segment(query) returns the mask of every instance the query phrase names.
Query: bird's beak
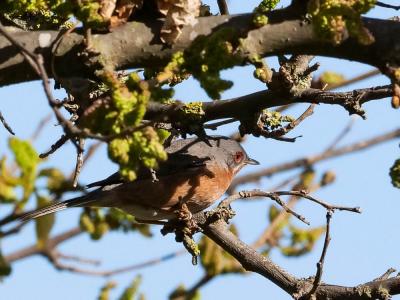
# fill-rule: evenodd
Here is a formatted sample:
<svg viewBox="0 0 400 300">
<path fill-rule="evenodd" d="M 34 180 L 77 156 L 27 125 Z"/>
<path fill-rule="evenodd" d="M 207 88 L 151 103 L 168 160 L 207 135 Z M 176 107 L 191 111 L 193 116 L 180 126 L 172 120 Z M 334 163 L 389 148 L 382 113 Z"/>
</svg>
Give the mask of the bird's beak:
<svg viewBox="0 0 400 300">
<path fill-rule="evenodd" d="M 256 160 L 251 158 L 247 158 L 245 162 L 245 164 L 255 165 L 259 165 L 260 163 Z"/>
</svg>

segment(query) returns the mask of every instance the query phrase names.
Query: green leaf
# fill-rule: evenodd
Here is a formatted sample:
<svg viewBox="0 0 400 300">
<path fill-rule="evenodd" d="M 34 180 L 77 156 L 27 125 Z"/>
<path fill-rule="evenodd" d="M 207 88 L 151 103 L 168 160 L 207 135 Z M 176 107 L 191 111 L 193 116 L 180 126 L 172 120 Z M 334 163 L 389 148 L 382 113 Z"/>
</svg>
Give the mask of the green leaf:
<svg viewBox="0 0 400 300">
<path fill-rule="evenodd" d="M 22 171 L 24 173 L 30 174 L 35 171 L 38 164 L 40 160 L 37 152 L 28 141 L 19 140 L 18 138 L 9 138 L 9 146 L 13 153 L 15 157 L 15 161 Z"/>
<path fill-rule="evenodd" d="M 138 289 L 142 279 L 140 275 L 136 276 L 130 285 L 125 289 L 123 293 L 119 298 L 119 300 L 134 300 L 134 298 L 137 294 L 138 293 Z"/>
<path fill-rule="evenodd" d="M 119 209 L 115 208 L 110 208 L 107 212 L 105 216 L 105 220 L 109 226 L 111 230 L 121 230 L 124 232 L 133 231 L 137 231 L 146 237 L 151 237 L 152 235 L 149 224 L 141 224 L 136 222 L 134 216 L 131 215 Z"/>
<path fill-rule="evenodd" d="M 275 222 L 271 234 L 274 239 L 276 239 L 276 243 L 278 243 L 278 241 L 282 236 L 282 232 L 284 228 L 288 225 L 290 215 L 286 214 L 277 222 L 275 219 L 279 216 L 282 211 L 274 205 L 271 205 L 269 212 L 269 215 L 268 215 L 270 223 Z"/>
<path fill-rule="evenodd" d="M 169 299 L 172 300 L 200 300 L 201 298 L 200 290 L 198 289 L 195 290 L 194 293 L 189 294 L 184 285 L 182 284 L 181 284 L 170 294 Z"/>
<path fill-rule="evenodd" d="M 334 85 L 342 83 L 345 79 L 345 77 L 341 74 L 340 73 L 325 71 L 327 72 L 322 73 L 319 79 L 321 81 L 322 85 L 326 84 L 330 85 Z"/>
<path fill-rule="evenodd" d="M 300 178 L 300 182 L 298 185 L 300 186 L 296 186 L 296 189 L 309 189 L 312 185 L 314 181 L 315 177 L 315 171 L 311 169 L 307 169 L 301 174 Z"/>
<path fill-rule="evenodd" d="M 46 168 L 44 169 L 43 169 L 39 172 L 38 177 L 46 177 L 48 178 L 47 183 L 47 187 L 50 193 L 53 193 L 57 194 L 60 192 L 69 190 L 71 188 L 71 184 L 68 184 L 68 181 L 60 170 L 56 168 Z"/>
<path fill-rule="evenodd" d="M 390 172 L 389 174 L 391 178 L 392 184 L 394 187 L 399 188 L 400 188 L 400 159 L 397 159 L 394 163 L 392 167 L 390 168 Z"/>
<path fill-rule="evenodd" d="M 111 289 L 115 288 L 116 287 L 116 283 L 114 282 L 108 282 L 101 288 L 100 293 L 98 297 L 98 300 L 109 300 L 110 298 L 110 293 Z"/>
<path fill-rule="evenodd" d="M 13 188 L 5 184 L 0 177 L 0 202 L 5 203 L 12 203 L 16 201 L 17 201 L 16 195 Z"/>
<path fill-rule="evenodd" d="M 40 160 L 38 154 L 29 142 L 27 141 L 20 140 L 16 138 L 9 138 L 9 146 L 15 157 L 16 164 L 17 164 L 21 171 L 20 184 L 23 188 L 23 196 L 19 204 L 20 206 L 24 205 L 31 195 L 34 189 L 34 185 L 36 177 L 36 172 L 37 166 Z"/>
<path fill-rule="evenodd" d="M 298 228 L 293 226 L 289 226 L 289 229 L 292 234 L 291 237 L 291 242 L 290 246 L 284 247 L 280 247 L 282 254 L 288 256 L 300 256 L 309 252 L 312 250 L 316 242 L 325 231 L 326 230 L 325 226 L 318 227 L 305 230 L 305 229 Z"/>
<path fill-rule="evenodd" d="M 11 203 L 17 201 L 17 198 L 13 188 L 18 184 L 18 179 L 11 176 L 8 171 L 7 167 L 5 163 L 5 157 L 3 157 L 0 161 L 0 202 L 7 203 Z"/>
<path fill-rule="evenodd" d="M 51 214 L 35 219 L 35 225 L 37 240 L 37 244 L 39 248 L 44 248 L 46 244 L 55 221 L 55 214 Z M 52 201 L 46 197 L 41 196 L 37 194 L 37 208 L 40 208 L 49 205 Z"/>
<path fill-rule="evenodd" d="M 274 205 L 271 205 L 270 209 L 269 210 L 269 221 L 272 222 L 274 221 L 276 217 L 280 214 L 281 211 Z"/>
<path fill-rule="evenodd" d="M 110 227 L 106 220 L 105 216 L 102 210 L 98 208 L 86 208 L 80 217 L 80 225 L 81 229 L 89 233 L 91 238 L 94 240 L 98 240 L 106 233 L 110 230 Z"/>
</svg>

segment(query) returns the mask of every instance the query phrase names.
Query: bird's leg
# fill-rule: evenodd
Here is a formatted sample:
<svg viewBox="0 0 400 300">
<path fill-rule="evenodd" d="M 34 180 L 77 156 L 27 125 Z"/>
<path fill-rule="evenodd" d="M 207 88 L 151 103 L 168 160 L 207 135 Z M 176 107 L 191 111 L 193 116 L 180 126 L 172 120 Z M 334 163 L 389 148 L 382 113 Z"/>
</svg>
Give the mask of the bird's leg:
<svg viewBox="0 0 400 300">
<path fill-rule="evenodd" d="M 181 202 L 178 209 L 174 212 L 177 216 L 177 220 L 181 222 L 182 224 L 182 228 L 185 232 L 186 233 L 192 235 L 197 232 L 201 230 L 200 228 L 194 220 L 192 214 L 185 203 Z"/>
<path fill-rule="evenodd" d="M 196 233 L 202 230 L 200 228 L 194 220 L 192 214 L 185 203 L 182 201 L 180 201 L 179 206 L 174 212 L 178 218 L 168 221 L 168 223 L 161 229 L 161 233 L 164 235 L 175 232 L 175 240 L 178 242 L 182 242 L 184 246 L 187 250 L 192 256 L 192 264 L 195 265 L 197 264 L 197 258 L 200 253 L 199 249 L 192 237 Z"/>
</svg>

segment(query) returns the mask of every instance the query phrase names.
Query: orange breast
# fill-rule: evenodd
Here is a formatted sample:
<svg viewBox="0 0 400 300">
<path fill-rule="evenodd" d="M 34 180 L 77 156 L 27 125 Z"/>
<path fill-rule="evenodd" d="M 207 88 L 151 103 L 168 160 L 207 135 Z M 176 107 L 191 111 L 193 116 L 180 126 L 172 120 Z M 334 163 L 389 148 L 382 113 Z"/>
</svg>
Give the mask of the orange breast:
<svg viewBox="0 0 400 300">
<path fill-rule="evenodd" d="M 187 204 L 190 211 L 194 213 L 202 210 L 209 206 L 223 195 L 229 186 L 231 182 L 233 175 L 230 171 L 213 163 L 199 169 L 187 171 L 183 174 L 179 174 L 167 176 L 160 178 L 158 182 L 153 182 L 149 180 L 136 181 L 119 186 L 110 192 L 108 199 L 113 201 L 113 205 L 104 205 L 107 206 L 116 206 L 120 207 L 132 205 L 141 205 L 155 208 L 166 211 L 170 211 L 175 210 L 177 206 L 181 201 Z"/>
</svg>

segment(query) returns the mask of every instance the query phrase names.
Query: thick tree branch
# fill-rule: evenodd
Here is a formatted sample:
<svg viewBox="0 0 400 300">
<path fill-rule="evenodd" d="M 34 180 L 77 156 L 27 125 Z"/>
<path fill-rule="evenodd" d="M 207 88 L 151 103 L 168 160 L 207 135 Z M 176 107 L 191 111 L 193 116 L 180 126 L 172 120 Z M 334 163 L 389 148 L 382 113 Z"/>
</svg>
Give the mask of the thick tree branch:
<svg viewBox="0 0 400 300">
<path fill-rule="evenodd" d="M 218 29 L 227 27 L 237 31 L 238 36 L 243 36 L 241 53 L 244 59 L 250 53 L 264 57 L 280 54 L 301 54 L 320 55 L 353 60 L 372 65 L 381 69 L 385 69 L 387 65 L 400 66 L 400 56 L 397 50 L 400 46 L 400 42 L 397 38 L 400 34 L 400 23 L 395 21 L 364 18 L 363 22 L 368 29 L 375 37 L 375 42 L 368 46 L 359 44 L 356 40 L 351 38 L 336 47 L 327 41 L 322 40 L 314 33 L 313 25 L 303 20 L 293 20 L 294 16 L 300 14 L 287 9 L 273 11 L 269 16 L 269 25 L 256 29 L 251 27 L 252 14 L 212 16 L 199 18 L 196 26 L 187 26 L 178 40 L 172 47 L 166 47 L 161 42 L 159 36 L 161 22 L 146 23 L 132 22 L 117 28 L 110 33 L 93 35 L 92 46 L 100 55 L 99 59 L 106 59 L 107 64 L 112 65 L 117 69 L 152 66 L 159 66 L 169 60 L 174 52 L 187 49 L 196 37 L 209 34 Z M 54 69 L 59 77 L 91 77 L 93 72 L 86 66 L 81 55 L 84 37 L 81 31 L 77 31 L 64 35 L 55 50 Z M 19 54 L 18 48 L 7 41 L 4 37 L 0 37 L 0 55 L 5 58 L 0 64 L 0 86 L 37 79 L 38 75 L 31 69 L 23 56 Z M 8 31 L 22 44 L 26 46 L 28 51 L 42 54 L 46 63 L 45 67 L 50 76 L 54 77 L 51 66 L 51 58 L 55 42 L 63 34 L 57 31 L 43 31 L 25 32 L 15 28 L 8 27 Z"/>
<path fill-rule="evenodd" d="M 303 91 L 295 96 L 283 91 L 265 90 L 234 98 L 224 100 L 208 102 L 203 102 L 204 120 L 207 121 L 224 118 L 243 118 L 245 112 L 247 116 L 266 108 L 296 103 L 317 103 L 343 106 L 347 110 L 352 113 L 359 113 L 356 109 L 361 105 L 369 101 L 386 98 L 392 96 L 392 88 L 390 85 L 355 90 L 348 92 L 333 92 L 310 88 Z M 148 107 L 145 118 L 150 119 L 158 118 L 161 114 L 164 121 L 173 120 L 178 117 L 180 104 L 173 104 L 165 105 L 152 102 Z"/>
<path fill-rule="evenodd" d="M 246 270 L 258 273 L 273 282 L 296 299 L 305 299 L 309 296 L 308 292 L 312 289 L 313 285 L 312 280 L 305 280 L 296 278 L 272 262 L 269 258 L 262 255 L 252 248 L 244 243 L 231 232 L 229 230 L 224 220 L 209 224 L 204 214 L 198 214 L 196 217 L 198 223 L 203 229 L 205 234 L 239 261 Z M 346 300 L 365 299 L 383 299 L 383 293 L 387 293 L 393 295 L 400 293 L 400 276 L 382 280 L 368 282 L 364 284 L 353 287 L 349 287 L 324 284 L 319 285 L 315 292 L 316 299 Z"/>
</svg>

